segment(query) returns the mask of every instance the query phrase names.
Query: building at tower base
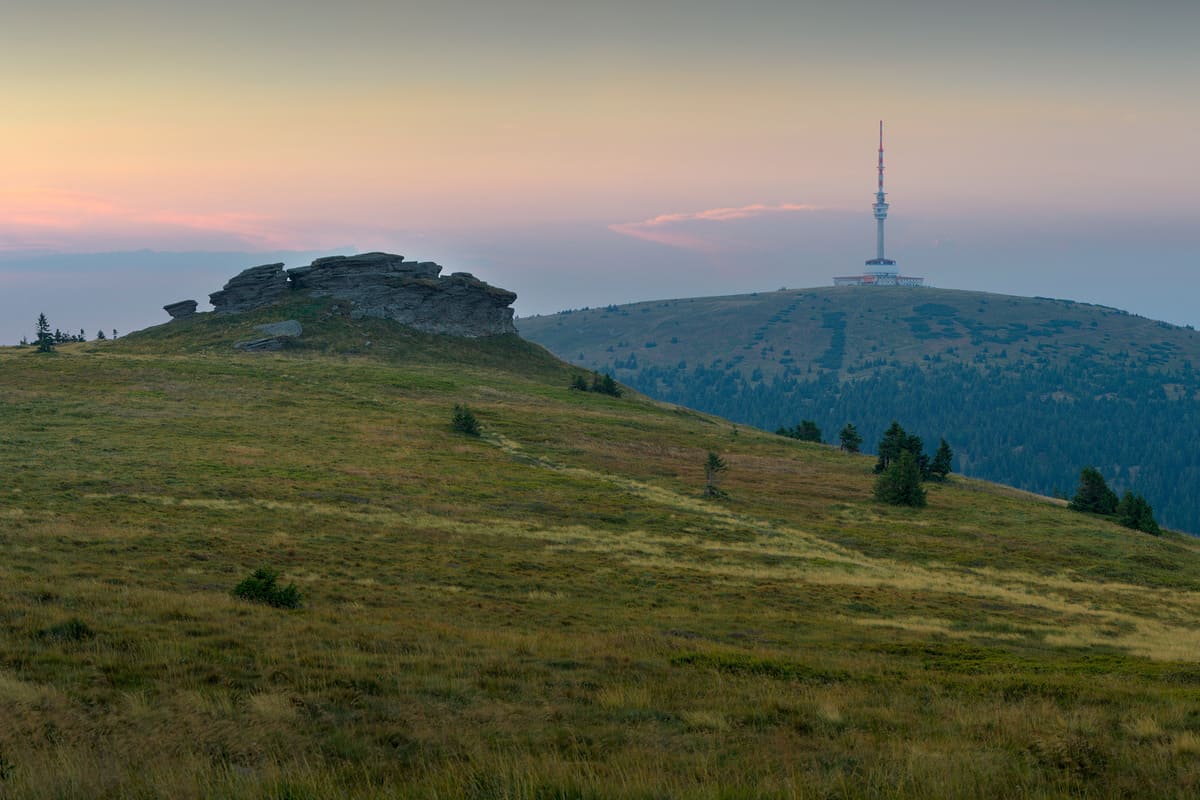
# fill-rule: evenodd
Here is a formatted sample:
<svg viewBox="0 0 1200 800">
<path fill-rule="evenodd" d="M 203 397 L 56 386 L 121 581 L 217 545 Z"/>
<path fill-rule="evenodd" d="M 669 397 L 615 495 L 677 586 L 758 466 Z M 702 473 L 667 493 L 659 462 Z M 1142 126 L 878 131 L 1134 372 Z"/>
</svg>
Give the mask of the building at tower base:
<svg viewBox="0 0 1200 800">
<path fill-rule="evenodd" d="M 834 286 L 891 286 L 920 287 L 924 286 L 924 277 L 906 276 L 893 272 L 889 273 L 868 273 L 852 276 L 839 276 L 834 278 Z"/>
</svg>

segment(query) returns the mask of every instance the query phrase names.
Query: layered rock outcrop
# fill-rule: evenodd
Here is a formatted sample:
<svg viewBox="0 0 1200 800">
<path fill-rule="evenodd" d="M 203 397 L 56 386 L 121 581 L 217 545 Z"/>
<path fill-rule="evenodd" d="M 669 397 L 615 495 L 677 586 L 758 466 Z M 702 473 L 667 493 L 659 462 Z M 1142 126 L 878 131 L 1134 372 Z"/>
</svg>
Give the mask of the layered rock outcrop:
<svg viewBox="0 0 1200 800">
<path fill-rule="evenodd" d="M 515 332 L 510 306 L 517 294 L 485 284 L 468 273 L 454 273 L 447 277 L 439 277 L 442 268 L 434 262 L 405 262 L 402 256 L 383 253 L 369 253 L 364 255 L 318 259 L 309 266 L 287 271 L 293 287 L 316 296 L 326 296 L 351 302 L 353 317 L 377 317 L 391 319 L 425 332 L 473 337 Z"/>
<path fill-rule="evenodd" d="M 390 319 L 424 332 L 469 337 L 516 333 L 511 305 L 516 299 L 515 293 L 489 285 L 464 271 L 441 277 L 441 266 L 432 262 L 405 261 L 403 256 L 384 253 L 369 253 L 355 256 L 339 256 L 317 259 L 310 265 L 285 271 L 282 264 L 269 264 L 247 269 L 227 282 L 222 290 L 209 296 L 217 312 L 240 312 L 271 305 L 293 291 L 347 301 L 353 318 L 374 317 Z"/>
<path fill-rule="evenodd" d="M 274 303 L 280 300 L 289 290 L 288 278 L 283 263 L 274 263 L 248 268 L 229 280 L 220 291 L 210 294 L 210 301 L 215 311 L 230 313 L 243 312 Z"/>
</svg>

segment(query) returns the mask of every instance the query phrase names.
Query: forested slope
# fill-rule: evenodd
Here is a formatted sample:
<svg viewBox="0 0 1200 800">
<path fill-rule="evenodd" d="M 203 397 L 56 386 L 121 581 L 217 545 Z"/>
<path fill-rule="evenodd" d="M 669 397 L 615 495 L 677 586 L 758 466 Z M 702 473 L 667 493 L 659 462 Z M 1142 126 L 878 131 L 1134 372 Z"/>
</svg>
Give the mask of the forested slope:
<svg viewBox="0 0 1200 800">
<path fill-rule="evenodd" d="M 893 418 L 933 443 L 944 435 L 956 450 L 959 471 L 1046 494 L 1070 492 L 1081 465 L 1095 464 L 1117 488 L 1144 493 L 1167 526 L 1200 533 L 1200 455 L 1192 441 L 1200 425 L 1200 337 L 1195 331 L 1131 315 L 1115 309 L 1046 298 L 1020 298 L 950 290 L 838 288 L 646 303 L 519 320 L 521 334 L 590 369 L 605 370 L 645 393 L 769 430 L 812 418 L 832 441 L 843 423 L 854 422 L 870 449 Z"/>
</svg>

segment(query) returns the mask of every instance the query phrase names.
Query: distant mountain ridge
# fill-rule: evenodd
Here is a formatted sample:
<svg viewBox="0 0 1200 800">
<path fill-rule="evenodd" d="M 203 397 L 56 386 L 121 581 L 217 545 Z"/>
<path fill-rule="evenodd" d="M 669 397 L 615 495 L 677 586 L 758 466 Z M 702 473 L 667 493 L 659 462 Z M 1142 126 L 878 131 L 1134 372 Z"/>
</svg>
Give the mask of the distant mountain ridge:
<svg viewBox="0 0 1200 800">
<path fill-rule="evenodd" d="M 1140 317 L 1117 309 L 1065 300 L 1020 297 L 946 289 L 832 287 L 719 297 L 668 300 L 572 311 L 518 320 L 520 333 L 575 364 L 606 372 L 648 394 L 770 430 L 814 418 L 830 442 L 845 422 L 854 422 L 871 447 L 893 418 L 933 443 L 944 434 L 958 453 L 956 467 L 965 473 L 1049 494 L 1071 492 L 1080 467 L 1092 462 L 1121 490 L 1128 488 L 1144 493 L 1168 525 L 1200 534 L 1200 458 L 1192 444 L 1200 423 L 1200 335 L 1194 330 Z"/>
</svg>

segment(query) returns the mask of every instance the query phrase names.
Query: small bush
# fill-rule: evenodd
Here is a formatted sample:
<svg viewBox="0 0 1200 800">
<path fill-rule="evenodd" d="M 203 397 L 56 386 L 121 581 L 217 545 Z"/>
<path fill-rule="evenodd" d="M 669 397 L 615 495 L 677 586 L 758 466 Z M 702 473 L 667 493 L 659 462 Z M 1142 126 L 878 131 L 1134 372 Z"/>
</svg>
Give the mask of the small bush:
<svg viewBox="0 0 1200 800">
<path fill-rule="evenodd" d="M 453 430 L 472 436 L 479 436 L 481 432 L 481 428 L 477 419 L 470 409 L 460 404 L 455 404 L 452 420 L 452 426 Z"/>
<path fill-rule="evenodd" d="M 39 638 L 61 641 L 81 641 L 93 638 L 96 634 L 87 624 L 77 618 L 73 618 L 64 622 L 54 625 L 39 632 Z"/>
<path fill-rule="evenodd" d="M 300 598 L 298 590 L 294 583 L 282 588 L 277 585 L 278 572 L 267 568 L 259 568 L 234 588 L 232 594 L 236 597 L 253 602 L 263 603 L 278 608 L 299 608 Z"/>
<path fill-rule="evenodd" d="M 588 391 L 588 385 L 586 380 L 583 375 L 576 374 L 573 377 L 569 388 L 573 390 L 582 391 Z"/>
</svg>

